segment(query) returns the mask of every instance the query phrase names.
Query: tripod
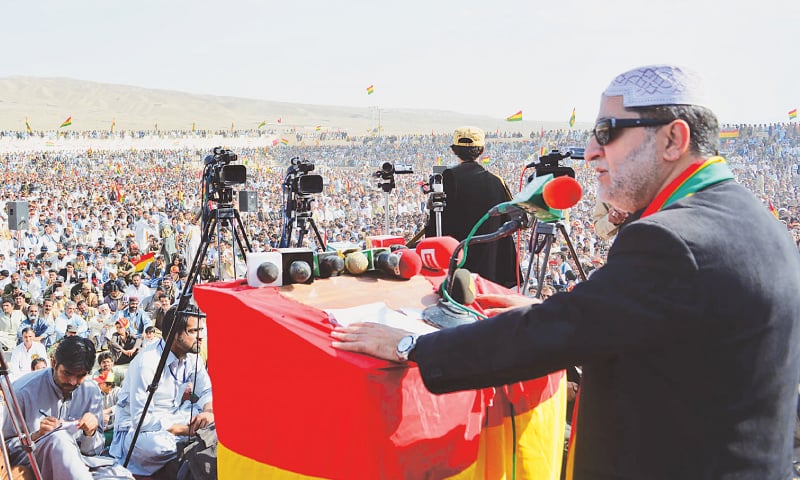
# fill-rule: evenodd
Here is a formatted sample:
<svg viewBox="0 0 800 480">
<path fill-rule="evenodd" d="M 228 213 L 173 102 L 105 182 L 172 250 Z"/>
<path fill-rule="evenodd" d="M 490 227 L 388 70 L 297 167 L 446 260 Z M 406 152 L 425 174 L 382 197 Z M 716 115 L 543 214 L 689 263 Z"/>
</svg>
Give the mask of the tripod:
<svg viewBox="0 0 800 480">
<path fill-rule="evenodd" d="M 381 169 L 375 172 L 372 176 L 380 179 L 377 186 L 383 190 L 385 198 L 385 234 L 389 235 L 389 212 L 390 204 L 389 195 L 396 185 L 395 178 L 395 174 L 409 174 L 413 173 L 413 169 L 409 166 L 404 166 L 400 165 L 396 166 L 390 162 L 384 162 L 381 167 Z"/>
<path fill-rule="evenodd" d="M 303 245 L 303 241 L 308 232 L 309 223 L 315 235 L 319 251 L 325 251 L 325 244 L 317 227 L 311 212 L 310 206 L 311 198 L 303 196 L 298 197 L 300 198 L 288 201 L 286 206 L 284 231 L 281 240 L 280 247 L 290 247 L 288 246 L 300 247 Z M 298 228 L 298 238 L 294 245 L 291 245 L 292 232 L 295 227 Z"/>
<path fill-rule="evenodd" d="M 538 256 L 544 249 L 544 255 L 542 260 L 537 266 L 537 284 L 536 297 L 541 299 L 541 292 L 543 285 L 552 245 L 559 230 L 563 236 L 569 249 L 571 256 L 575 262 L 582 281 L 586 281 L 586 275 L 578 259 L 572 243 L 562 222 L 549 223 L 540 221 L 537 218 L 530 241 L 530 257 L 523 285 L 527 286 L 534 263 L 534 255 Z"/>
<path fill-rule="evenodd" d="M 5 401 L 5 408 L 9 409 L 8 418 L 12 423 L 13 427 L 16 432 L 22 447 L 28 457 L 30 463 L 30 467 L 36 479 L 41 480 L 42 478 L 37 462 L 33 453 L 35 446 L 32 440 L 23 415 L 13 391 L 11 382 L 8 376 L 8 365 L 1 351 L 0 354 L 0 373 L 3 383 L 0 387 L 2 391 Z M 11 478 L 11 463 L 4 436 L 0 427 L 0 441 L 2 450 L 2 454 L 7 476 Z"/>
<path fill-rule="evenodd" d="M 434 213 L 435 217 L 436 236 L 442 236 L 442 214 L 443 210 L 446 205 L 446 194 L 442 192 L 431 191 L 430 205 L 431 209 Z"/>
<path fill-rule="evenodd" d="M 384 207 L 385 227 L 384 233 L 388 235 L 390 222 L 389 220 L 390 216 L 389 212 L 390 206 L 390 193 L 396 186 L 394 177 L 393 172 L 388 174 L 384 174 L 386 178 L 382 177 L 384 182 L 377 184 L 384 192 L 385 203 Z M 379 175 L 382 172 L 378 172 Z"/>
<path fill-rule="evenodd" d="M 252 249 L 238 211 L 234 208 L 230 202 L 226 202 L 210 212 L 207 220 L 204 212 L 204 222 L 200 245 L 188 274 L 187 280 L 181 292 L 176 309 L 176 315 L 186 315 L 185 310 L 190 303 L 193 295 L 193 287 L 200 276 L 201 268 L 204 263 L 207 251 L 210 244 L 211 232 L 216 232 L 216 238 L 220 239 L 220 223 L 229 225 L 234 241 L 232 245 L 237 243 L 246 260 L 246 253 L 251 253 Z M 181 322 L 175 321 L 167 335 L 163 351 L 151 382 L 147 389 L 148 395 L 127 453 L 125 458 L 124 467 L 128 465 L 147 413 L 161 378 L 175 338 L 181 328 L 176 328 Z M 221 187 L 221 198 L 228 199 L 233 197 L 229 187 Z M 233 271 L 236 272 L 236 256 L 234 247 L 233 258 Z M 218 255 L 218 267 L 221 274 L 222 271 L 222 258 Z"/>
</svg>

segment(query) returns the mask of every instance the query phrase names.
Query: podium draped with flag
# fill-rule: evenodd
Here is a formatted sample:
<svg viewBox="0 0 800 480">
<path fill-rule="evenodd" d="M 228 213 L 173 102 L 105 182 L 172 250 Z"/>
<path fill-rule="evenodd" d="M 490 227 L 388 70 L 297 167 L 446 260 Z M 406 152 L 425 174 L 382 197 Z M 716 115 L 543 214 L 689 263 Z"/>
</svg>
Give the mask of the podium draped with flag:
<svg viewBox="0 0 800 480">
<path fill-rule="evenodd" d="M 207 314 L 209 369 L 213 385 L 215 417 L 219 439 L 218 470 L 220 480 L 247 478 L 298 479 L 490 479 L 511 478 L 515 468 L 517 478 L 558 480 L 561 468 L 566 410 L 565 375 L 563 370 L 538 379 L 498 388 L 433 395 L 425 388 L 416 364 L 402 365 L 331 348 L 329 316 L 320 308 L 346 308 L 379 301 L 393 308 L 422 308 L 437 301 L 433 289 L 442 279 L 417 276 L 407 281 L 367 277 L 341 276 L 288 287 L 251 288 L 241 281 L 196 285 L 194 289 L 198 304 Z M 479 292 L 508 292 L 504 288 L 479 278 L 476 285 Z"/>
</svg>

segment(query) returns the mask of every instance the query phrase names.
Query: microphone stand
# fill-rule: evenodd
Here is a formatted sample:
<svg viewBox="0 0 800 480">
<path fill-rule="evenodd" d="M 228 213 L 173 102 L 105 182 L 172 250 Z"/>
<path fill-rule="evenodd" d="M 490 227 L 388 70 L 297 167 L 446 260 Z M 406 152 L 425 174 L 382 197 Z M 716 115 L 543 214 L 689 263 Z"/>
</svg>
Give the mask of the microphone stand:
<svg viewBox="0 0 800 480">
<path fill-rule="evenodd" d="M 422 314 L 423 321 L 440 329 L 453 327 L 477 321 L 477 316 L 464 307 L 460 307 L 443 298 L 434 305 L 427 307 Z M 460 243 L 451 256 L 448 272 L 445 282 L 445 292 L 449 298 L 453 293 L 454 278 L 458 262 L 457 258 L 460 251 L 469 245 L 490 243 L 514 234 L 518 229 L 527 224 L 527 215 L 522 218 L 515 218 L 504 223 L 499 229 L 494 232 L 466 239 Z"/>
<path fill-rule="evenodd" d="M 522 217 L 506 221 L 497 231 L 491 233 L 473 237 L 460 242 L 451 256 L 448 272 L 447 280 L 447 290 L 448 294 L 452 294 L 453 280 L 458 262 L 457 258 L 460 251 L 469 245 L 475 245 L 479 244 L 490 243 L 512 235 L 527 223 L 527 214 Z"/>
<path fill-rule="evenodd" d="M 13 427 L 16 432 L 22 447 L 28 457 L 30 463 L 30 467 L 34 475 L 37 480 L 42 480 L 40 469 L 33 453 L 35 446 L 30 433 L 25 422 L 25 418 L 20 408 L 17 400 L 12 388 L 12 384 L 8 376 L 8 365 L 2 353 L 0 353 L 0 374 L 3 378 L 2 390 L 8 412 L 7 418 L 11 420 Z M 0 428 L 0 442 L 2 442 L 2 454 L 6 470 L 7 477 L 12 478 L 11 467 L 11 463 L 2 428 Z"/>
</svg>

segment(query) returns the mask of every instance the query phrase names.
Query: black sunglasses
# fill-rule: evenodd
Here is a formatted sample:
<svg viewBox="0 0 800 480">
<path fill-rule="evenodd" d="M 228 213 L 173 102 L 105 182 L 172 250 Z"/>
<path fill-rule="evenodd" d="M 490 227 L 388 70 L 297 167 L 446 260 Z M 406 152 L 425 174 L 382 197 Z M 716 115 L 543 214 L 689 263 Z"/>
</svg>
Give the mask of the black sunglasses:
<svg viewBox="0 0 800 480">
<path fill-rule="evenodd" d="M 641 118 L 628 119 L 606 118 L 597 121 L 592 132 L 599 145 L 604 146 L 610 143 L 613 139 L 615 130 L 626 128 L 640 127 L 659 126 L 671 123 L 674 120 L 664 120 Z"/>
</svg>

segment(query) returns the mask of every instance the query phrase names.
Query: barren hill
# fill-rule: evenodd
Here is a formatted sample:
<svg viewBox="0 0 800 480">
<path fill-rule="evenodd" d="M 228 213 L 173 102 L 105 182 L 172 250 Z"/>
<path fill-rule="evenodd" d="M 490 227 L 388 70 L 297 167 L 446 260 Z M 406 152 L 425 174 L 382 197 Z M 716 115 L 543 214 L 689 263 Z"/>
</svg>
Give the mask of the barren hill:
<svg viewBox="0 0 800 480">
<path fill-rule="evenodd" d="M 475 125 L 490 131 L 519 132 L 526 136 L 543 128 L 548 129 L 567 128 L 566 123 L 530 121 L 510 123 L 501 119 L 443 111 L 388 108 L 361 108 L 342 106 L 309 105 L 231 97 L 191 94 L 180 92 L 101 83 L 63 78 L 14 77 L 0 78 L 0 130 L 25 130 L 26 116 L 33 130 L 55 130 L 66 118 L 72 116 L 72 130 L 109 130 L 113 120 L 117 130 L 151 130 L 155 128 L 166 130 L 190 130 L 194 123 L 198 129 L 214 130 L 229 129 L 233 123 L 236 129 L 252 129 L 265 119 L 272 127 L 282 118 L 281 128 L 313 129 L 319 126 L 329 131 L 344 130 L 351 134 L 360 135 L 379 126 L 384 134 L 447 132 L 460 125 Z"/>
</svg>

